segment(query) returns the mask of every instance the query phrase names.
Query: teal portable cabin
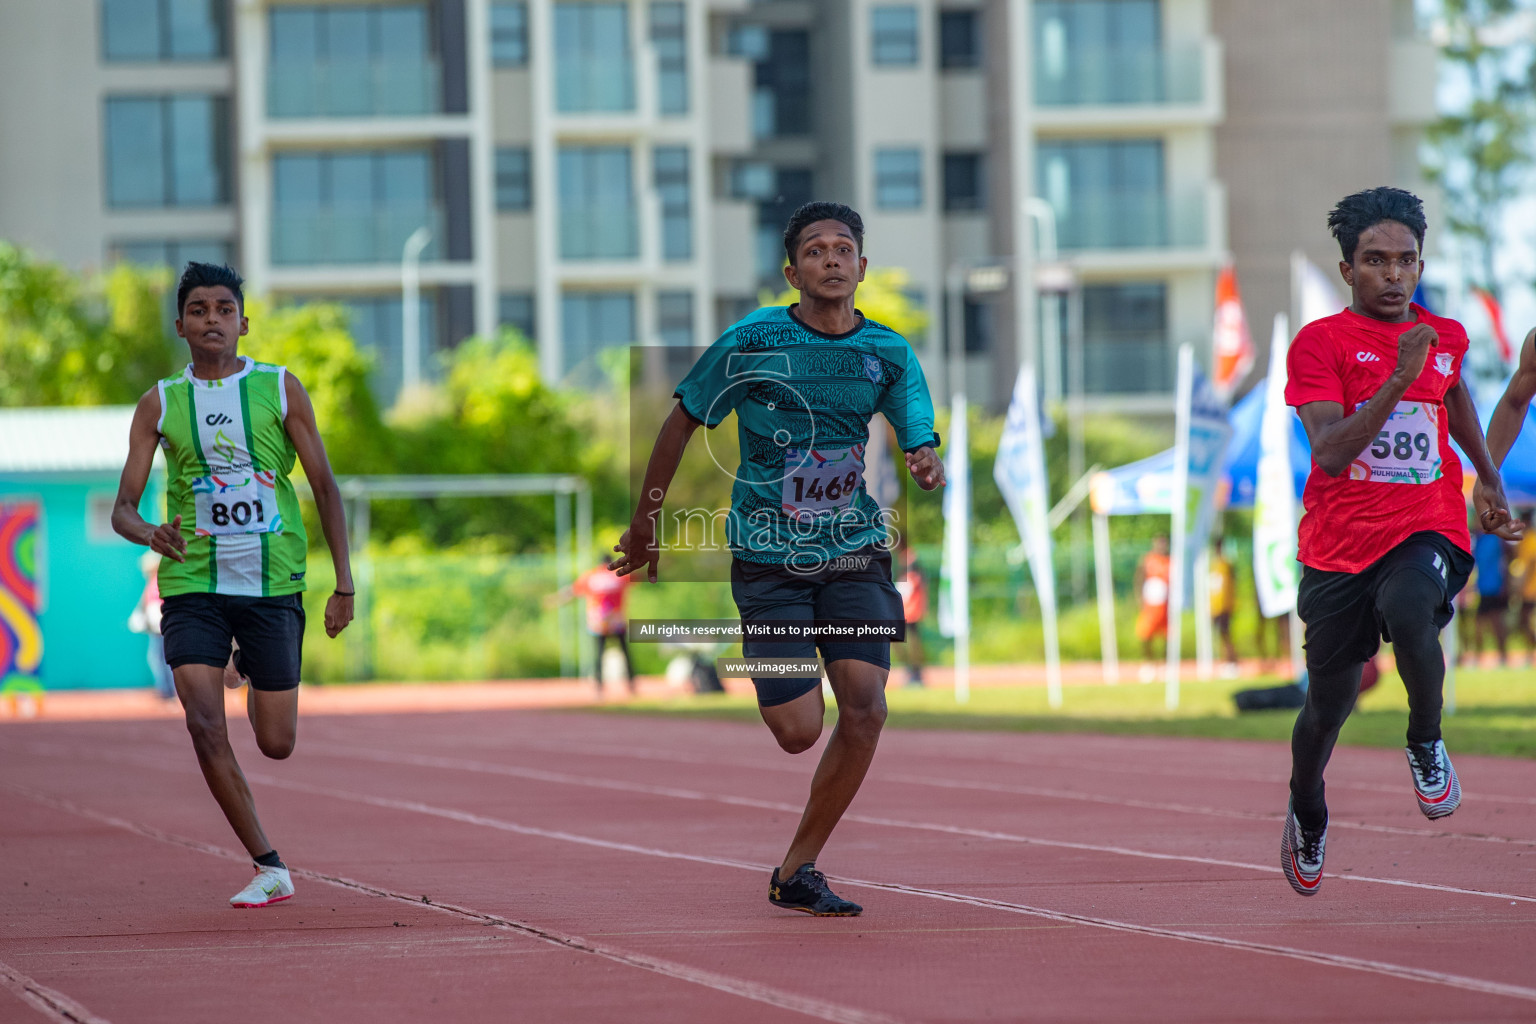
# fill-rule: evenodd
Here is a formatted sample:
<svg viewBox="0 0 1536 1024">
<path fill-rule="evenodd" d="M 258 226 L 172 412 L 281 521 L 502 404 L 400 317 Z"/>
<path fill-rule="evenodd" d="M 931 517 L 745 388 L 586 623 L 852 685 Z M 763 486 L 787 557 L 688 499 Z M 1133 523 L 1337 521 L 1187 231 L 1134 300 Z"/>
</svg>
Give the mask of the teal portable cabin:
<svg viewBox="0 0 1536 1024">
<path fill-rule="evenodd" d="M 0 690 L 146 687 L 152 685 L 145 636 L 131 632 L 127 623 L 146 583 L 138 561 L 146 549 L 123 540 L 112 531 L 110 517 L 127 451 L 133 407 L 0 409 Z M 159 457 L 140 509 L 155 522 L 164 505 L 162 463 Z"/>
</svg>

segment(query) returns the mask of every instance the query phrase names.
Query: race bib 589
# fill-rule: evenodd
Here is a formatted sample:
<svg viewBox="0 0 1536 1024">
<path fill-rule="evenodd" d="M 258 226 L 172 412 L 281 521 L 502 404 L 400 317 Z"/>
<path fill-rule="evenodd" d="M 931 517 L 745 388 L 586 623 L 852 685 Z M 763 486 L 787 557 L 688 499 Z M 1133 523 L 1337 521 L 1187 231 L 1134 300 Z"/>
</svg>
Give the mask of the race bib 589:
<svg viewBox="0 0 1536 1024">
<path fill-rule="evenodd" d="M 1438 406 L 1421 402 L 1402 401 L 1398 403 L 1376 438 L 1349 467 L 1349 479 L 1384 483 L 1429 484 L 1442 477 L 1438 427 Z"/>
</svg>

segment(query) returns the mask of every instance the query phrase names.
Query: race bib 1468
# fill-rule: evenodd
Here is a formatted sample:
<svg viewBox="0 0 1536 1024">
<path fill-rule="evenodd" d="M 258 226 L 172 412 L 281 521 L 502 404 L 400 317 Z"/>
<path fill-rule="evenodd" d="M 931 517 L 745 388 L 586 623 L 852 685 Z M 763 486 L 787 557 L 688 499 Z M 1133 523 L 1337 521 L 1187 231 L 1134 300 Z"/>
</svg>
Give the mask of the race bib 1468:
<svg viewBox="0 0 1536 1024">
<path fill-rule="evenodd" d="M 783 481 L 782 508 L 787 515 L 799 519 L 813 519 L 850 506 L 862 483 L 864 467 L 864 445 L 858 445 L 851 448 L 837 449 L 785 449 L 786 476 Z"/>
<path fill-rule="evenodd" d="M 277 507 L 274 473 L 268 472 L 247 472 L 196 478 L 193 482 L 195 533 L 200 536 L 222 536 L 254 533 L 281 532 L 281 520 Z"/>
<path fill-rule="evenodd" d="M 1427 484 L 1440 479 L 1442 474 L 1438 427 L 1438 406 L 1430 403 L 1403 401 L 1398 403 L 1376 438 L 1349 467 L 1349 479 L 1384 483 Z"/>
</svg>

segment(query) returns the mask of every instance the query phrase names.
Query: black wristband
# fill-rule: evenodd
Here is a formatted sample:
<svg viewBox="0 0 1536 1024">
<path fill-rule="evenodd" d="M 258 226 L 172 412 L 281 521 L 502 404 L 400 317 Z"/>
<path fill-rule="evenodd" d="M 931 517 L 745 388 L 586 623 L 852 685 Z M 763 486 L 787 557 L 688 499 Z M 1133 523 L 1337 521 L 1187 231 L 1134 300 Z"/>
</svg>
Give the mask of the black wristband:
<svg viewBox="0 0 1536 1024">
<path fill-rule="evenodd" d="M 355 596 L 355 590 L 343 592 L 339 590 L 333 590 L 333 595 L 336 596 L 350 597 Z"/>
</svg>

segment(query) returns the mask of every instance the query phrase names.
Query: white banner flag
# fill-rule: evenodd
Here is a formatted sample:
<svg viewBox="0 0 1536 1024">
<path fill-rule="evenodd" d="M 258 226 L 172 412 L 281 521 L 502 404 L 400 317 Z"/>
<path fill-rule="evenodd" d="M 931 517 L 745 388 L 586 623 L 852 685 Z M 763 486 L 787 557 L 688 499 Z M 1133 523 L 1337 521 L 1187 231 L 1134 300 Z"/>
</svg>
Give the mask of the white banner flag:
<svg viewBox="0 0 1536 1024">
<path fill-rule="evenodd" d="M 1253 538 L 1255 586 L 1262 615 L 1268 618 L 1291 612 L 1295 607 L 1298 583 L 1297 554 L 1297 529 L 1293 469 L 1289 460 L 1293 414 L 1285 403 L 1286 357 L 1289 342 L 1288 319 L 1284 314 L 1277 314 L 1273 329 L 1264 409 L 1260 427 L 1261 452 L 1257 467 Z"/>
<path fill-rule="evenodd" d="M 968 535 L 970 502 L 966 400 L 957 394 L 953 400 L 951 421 L 945 461 L 946 483 L 943 499 L 944 531 L 938 610 L 939 631 L 946 637 L 969 636 L 968 563 Z"/>
<path fill-rule="evenodd" d="M 1052 706 L 1060 705 L 1059 646 L 1057 632 L 1057 608 L 1051 538 L 1048 522 L 1048 491 L 1040 416 L 1033 368 L 1026 364 L 1019 371 L 994 465 L 994 478 L 1011 511 L 1025 549 L 1042 610 L 1049 700 Z"/>
<path fill-rule="evenodd" d="M 1299 328 L 1318 319 L 1341 312 L 1346 304 L 1332 278 L 1310 261 L 1298 250 L 1292 254 L 1292 284 L 1296 311 L 1300 319 Z"/>
</svg>

